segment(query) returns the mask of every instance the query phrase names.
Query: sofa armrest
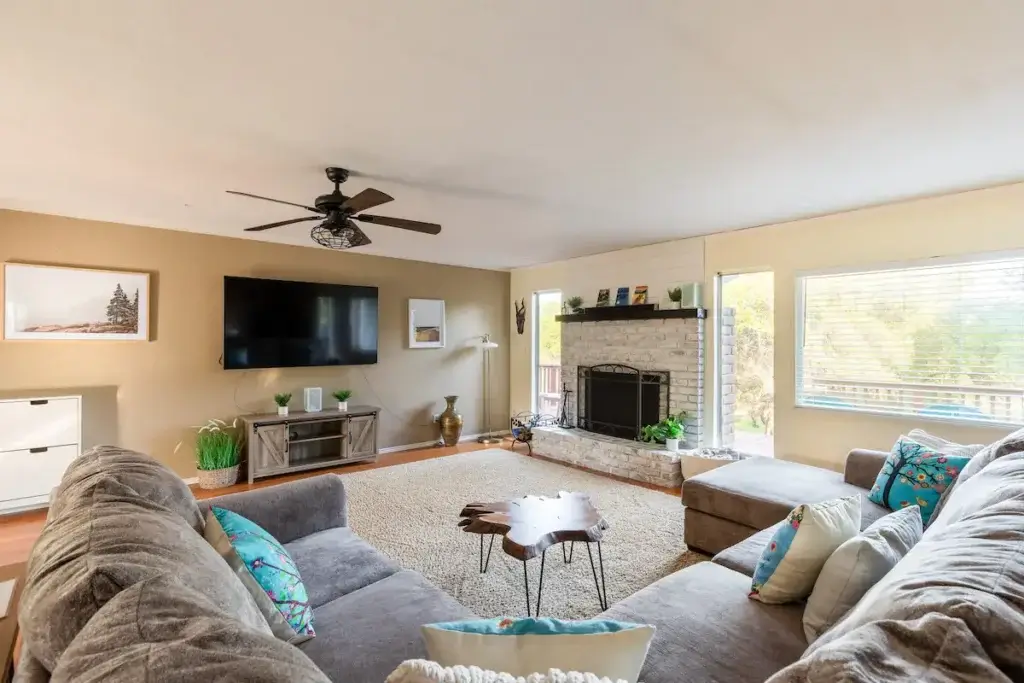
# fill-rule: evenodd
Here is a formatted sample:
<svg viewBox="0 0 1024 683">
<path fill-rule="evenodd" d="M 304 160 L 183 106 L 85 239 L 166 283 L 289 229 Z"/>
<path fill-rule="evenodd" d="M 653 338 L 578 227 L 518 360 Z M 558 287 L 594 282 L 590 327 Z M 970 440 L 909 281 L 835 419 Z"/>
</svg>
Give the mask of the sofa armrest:
<svg viewBox="0 0 1024 683">
<path fill-rule="evenodd" d="M 863 449 L 853 449 L 848 455 L 845 466 L 844 480 L 848 483 L 867 489 L 871 489 L 889 453 L 888 452 Z"/>
<path fill-rule="evenodd" d="M 328 474 L 235 494 L 199 501 L 204 517 L 211 506 L 221 507 L 241 515 L 261 526 L 280 542 L 285 543 L 331 528 L 347 526 L 347 499 L 342 479 L 338 475 Z"/>
</svg>

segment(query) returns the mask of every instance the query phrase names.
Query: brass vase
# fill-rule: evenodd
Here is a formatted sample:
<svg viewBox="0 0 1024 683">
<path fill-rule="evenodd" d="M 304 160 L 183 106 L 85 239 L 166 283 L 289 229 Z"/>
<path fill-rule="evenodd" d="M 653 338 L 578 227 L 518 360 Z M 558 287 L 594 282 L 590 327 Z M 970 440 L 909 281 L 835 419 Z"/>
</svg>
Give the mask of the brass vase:
<svg viewBox="0 0 1024 683">
<path fill-rule="evenodd" d="M 445 446 L 454 446 L 458 444 L 463 428 L 463 417 L 456 411 L 455 406 L 458 396 L 444 396 L 447 403 L 447 407 L 439 417 L 441 435 Z"/>
</svg>

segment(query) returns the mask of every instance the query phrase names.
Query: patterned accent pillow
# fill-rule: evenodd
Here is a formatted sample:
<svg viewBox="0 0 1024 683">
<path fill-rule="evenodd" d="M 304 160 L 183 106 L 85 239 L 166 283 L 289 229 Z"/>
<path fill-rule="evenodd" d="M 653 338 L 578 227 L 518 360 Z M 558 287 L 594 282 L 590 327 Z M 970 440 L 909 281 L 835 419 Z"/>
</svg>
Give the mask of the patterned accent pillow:
<svg viewBox="0 0 1024 683">
<path fill-rule="evenodd" d="M 944 491 L 955 482 L 960 472 L 970 459 L 968 455 L 955 455 L 939 453 L 907 436 L 901 436 L 894 445 L 881 470 L 868 496 L 869 500 L 894 511 L 914 504 L 920 506 L 923 523 L 927 526 Z"/>
<path fill-rule="evenodd" d="M 277 637 L 292 643 L 299 643 L 315 636 L 312 624 L 313 616 L 306 590 L 294 561 L 286 549 L 270 534 L 258 525 L 239 514 L 214 506 L 208 514 L 205 537 L 228 563 L 250 591 Z"/>
<path fill-rule="evenodd" d="M 776 531 L 763 552 L 754 572 L 750 598 L 764 603 L 779 604 L 801 600 L 810 595 L 820 572 L 831 554 L 842 544 L 859 533 L 861 518 L 861 499 L 859 495 L 822 502 L 800 505 L 790 512 L 785 521 Z"/>
</svg>

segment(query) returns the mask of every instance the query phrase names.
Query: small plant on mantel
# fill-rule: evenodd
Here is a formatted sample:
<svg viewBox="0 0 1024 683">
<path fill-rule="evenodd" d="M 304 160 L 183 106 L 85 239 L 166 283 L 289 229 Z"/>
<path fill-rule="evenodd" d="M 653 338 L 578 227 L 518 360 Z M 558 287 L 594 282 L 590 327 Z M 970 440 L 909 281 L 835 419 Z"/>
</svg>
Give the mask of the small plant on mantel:
<svg viewBox="0 0 1024 683">
<path fill-rule="evenodd" d="M 278 408 L 278 415 L 284 416 L 288 416 L 288 405 L 292 398 L 292 393 L 279 393 L 274 395 L 274 400 Z"/>
<path fill-rule="evenodd" d="M 583 313 L 583 301 L 582 297 L 578 296 L 574 296 L 567 299 L 567 304 L 574 313 Z"/>
<path fill-rule="evenodd" d="M 348 400 L 352 395 L 353 391 L 345 389 L 337 390 L 332 393 L 333 397 L 338 401 L 338 411 L 347 411 L 348 407 Z"/>
<path fill-rule="evenodd" d="M 671 308 L 680 310 L 683 293 L 681 287 L 676 286 L 667 290 L 668 296 L 671 303 Z"/>
<path fill-rule="evenodd" d="M 214 489 L 232 485 L 237 481 L 242 441 L 237 418 L 230 424 L 218 419 L 211 419 L 205 424 L 196 428 L 195 445 L 196 465 L 200 489 Z M 179 442 L 175 448 L 176 453 L 183 442 Z"/>
</svg>

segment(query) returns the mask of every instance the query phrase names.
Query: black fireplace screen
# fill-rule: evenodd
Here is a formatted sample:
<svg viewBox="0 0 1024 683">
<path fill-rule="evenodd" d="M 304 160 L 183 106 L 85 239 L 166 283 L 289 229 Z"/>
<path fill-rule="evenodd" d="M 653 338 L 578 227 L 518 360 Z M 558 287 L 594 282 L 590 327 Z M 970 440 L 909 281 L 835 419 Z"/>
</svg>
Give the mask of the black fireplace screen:
<svg viewBox="0 0 1024 683">
<path fill-rule="evenodd" d="M 643 370 L 619 364 L 592 365 L 578 367 L 577 426 L 586 430 L 611 436 L 629 439 L 639 439 L 643 426 L 657 423 L 668 416 L 670 372 Z"/>
</svg>

